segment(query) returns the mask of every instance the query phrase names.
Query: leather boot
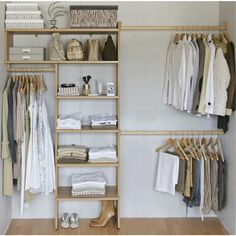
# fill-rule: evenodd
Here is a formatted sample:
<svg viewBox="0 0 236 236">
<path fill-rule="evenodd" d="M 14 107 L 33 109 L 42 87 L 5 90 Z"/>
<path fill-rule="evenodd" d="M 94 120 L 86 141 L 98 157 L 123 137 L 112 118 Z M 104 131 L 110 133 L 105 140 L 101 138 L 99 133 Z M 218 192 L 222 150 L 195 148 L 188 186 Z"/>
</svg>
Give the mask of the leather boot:
<svg viewBox="0 0 236 236">
<path fill-rule="evenodd" d="M 113 201 L 109 200 L 105 201 L 105 199 L 102 203 L 102 210 L 100 216 L 97 220 L 95 219 L 91 222 L 90 226 L 95 227 L 101 227 L 106 226 L 110 219 L 114 217 L 115 215 L 115 210 Z"/>
</svg>

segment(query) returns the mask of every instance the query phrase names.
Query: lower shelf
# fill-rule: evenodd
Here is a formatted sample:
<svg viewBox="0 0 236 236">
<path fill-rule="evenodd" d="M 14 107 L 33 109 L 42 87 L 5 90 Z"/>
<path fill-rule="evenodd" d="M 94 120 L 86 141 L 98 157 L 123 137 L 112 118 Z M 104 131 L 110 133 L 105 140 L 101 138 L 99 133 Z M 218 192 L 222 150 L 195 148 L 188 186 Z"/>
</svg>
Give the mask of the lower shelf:
<svg viewBox="0 0 236 236">
<path fill-rule="evenodd" d="M 106 188 L 106 192 L 105 196 L 95 195 L 77 196 L 72 196 L 71 191 L 71 186 L 68 186 L 64 187 L 58 187 L 57 200 L 60 201 L 68 201 L 85 200 L 89 201 L 104 200 L 119 200 L 119 197 L 117 193 L 117 187 L 115 186 L 107 186 Z"/>
</svg>

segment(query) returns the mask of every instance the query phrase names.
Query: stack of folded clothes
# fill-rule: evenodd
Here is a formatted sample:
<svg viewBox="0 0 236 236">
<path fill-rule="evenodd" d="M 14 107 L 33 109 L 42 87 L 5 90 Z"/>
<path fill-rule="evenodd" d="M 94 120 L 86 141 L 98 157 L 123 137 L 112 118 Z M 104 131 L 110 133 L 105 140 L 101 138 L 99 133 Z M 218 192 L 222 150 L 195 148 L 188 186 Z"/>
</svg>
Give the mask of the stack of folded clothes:
<svg viewBox="0 0 236 236">
<path fill-rule="evenodd" d="M 108 145 L 110 146 L 102 147 L 98 147 L 90 148 L 89 151 L 89 162 L 117 162 L 117 158 L 116 147 L 113 145 Z"/>
<path fill-rule="evenodd" d="M 116 127 L 117 123 L 117 117 L 115 115 L 109 114 L 97 114 L 99 115 L 94 115 L 90 116 L 91 122 L 91 127 Z"/>
<path fill-rule="evenodd" d="M 38 3 L 30 3 L 26 2 L 22 3 L 13 2 L 11 3 L 6 3 L 6 18 L 5 22 L 6 28 L 12 28 L 31 29 L 44 28 L 44 21 L 42 18 L 42 14 L 40 10 L 39 11 Z"/>
<path fill-rule="evenodd" d="M 75 114 L 65 115 L 60 115 L 57 120 L 57 126 L 58 124 L 57 128 L 62 129 L 81 129 L 81 123 L 82 117 L 81 113 L 73 113 Z"/>
<path fill-rule="evenodd" d="M 57 154 L 57 158 L 60 160 L 67 161 L 86 161 L 87 159 L 87 154 L 88 150 L 86 146 L 74 145 L 60 145 L 58 148 Z"/>
<path fill-rule="evenodd" d="M 98 172 L 87 173 L 79 174 L 75 174 L 77 173 L 72 174 L 71 178 L 72 192 L 72 196 L 94 195 L 105 195 L 105 191 L 106 183 L 104 174 L 102 172 L 96 171 Z"/>
</svg>

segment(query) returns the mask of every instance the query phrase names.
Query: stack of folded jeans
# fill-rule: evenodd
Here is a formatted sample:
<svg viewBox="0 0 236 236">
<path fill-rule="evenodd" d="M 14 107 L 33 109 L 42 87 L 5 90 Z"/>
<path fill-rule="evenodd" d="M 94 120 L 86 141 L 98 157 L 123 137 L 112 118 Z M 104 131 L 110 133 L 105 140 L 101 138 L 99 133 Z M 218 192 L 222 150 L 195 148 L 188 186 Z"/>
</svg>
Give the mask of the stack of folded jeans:
<svg viewBox="0 0 236 236">
<path fill-rule="evenodd" d="M 105 195 L 106 183 L 104 174 L 101 172 L 97 171 L 97 172 L 88 173 L 76 174 L 77 173 L 72 174 L 71 178 L 72 192 L 72 196 L 94 195 Z"/>
<path fill-rule="evenodd" d="M 117 124 L 117 117 L 115 115 L 109 114 L 100 114 L 96 115 L 93 115 L 90 117 L 91 121 L 91 127 L 111 127 L 111 126 L 115 127 Z"/>
<path fill-rule="evenodd" d="M 88 150 L 86 146 L 72 145 L 62 145 L 58 147 L 57 158 L 60 160 L 71 160 L 78 161 L 76 160 L 82 161 L 86 161 L 87 157 L 87 154 Z"/>
<path fill-rule="evenodd" d="M 112 145 L 108 145 L 110 146 L 100 147 L 94 147 L 89 149 L 89 162 L 117 162 L 117 159 L 116 146 Z"/>
<path fill-rule="evenodd" d="M 63 129 L 81 129 L 81 123 L 82 117 L 81 113 L 73 113 L 75 114 L 65 115 L 60 115 L 57 120 L 58 127 L 56 128 Z"/>
</svg>

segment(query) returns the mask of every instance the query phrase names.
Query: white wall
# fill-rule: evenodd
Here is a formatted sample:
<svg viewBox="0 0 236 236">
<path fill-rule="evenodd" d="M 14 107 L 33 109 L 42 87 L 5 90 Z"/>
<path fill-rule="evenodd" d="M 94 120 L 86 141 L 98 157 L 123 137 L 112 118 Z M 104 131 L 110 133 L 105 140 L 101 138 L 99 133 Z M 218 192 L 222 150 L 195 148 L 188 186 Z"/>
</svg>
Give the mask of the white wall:
<svg viewBox="0 0 236 236">
<path fill-rule="evenodd" d="M 235 111 L 230 119 L 229 127 L 229 131 L 222 137 L 222 141 L 224 148 L 225 155 L 227 159 L 228 172 L 227 201 L 227 205 L 225 209 L 219 214 L 219 218 L 226 228 L 230 234 L 236 234 L 235 228 L 236 220 L 236 205 L 235 201 L 236 191 L 235 182 L 236 174 L 235 176 L 236 168 L 236 156 L 235 152 L 236 134 L 236 122 Z M 235 44 L 236 40 L 236 23 L 235 25 L 236 19 L 236 2 L 221 2 L 219 8 L 219 13 L 220 21 L 228 21 L 229 25 L 229 34 L 231 39 Z"/>
<path fill-rule="evenodd" d="M 0 235 L 5 233 L 9 226 L 11 218 L 11 198 L 2 196 L 2 171 L 0 171 L 1 172 L 0 177 Z M 0 85 L 0 93 L 1 95 L 5 84 L 6 74 L 6 72 L 4 62 L 4 56 L 3 39 L 3 30 L 2 30 L 4 26 L 4 10 L 5 4 L 2 2 L 0 2 L 0 29 L 1 27 L 0 36 L 1 40 L 0 49 L 0 70 L 1 74 Z M 0 96 L 0 111 L 2 108 L 2 96 Z M 0 170 L 2 170 L 2 160 L 0 157 Z M 0 116 L 0 122 L 1 124 L 1 120 L 2 116 Z M 0 133 L 0 141 L 1 139 L 1 131 Z M 0 146 L 0 150 L 1 152 L 1 148 Z"/>
<path fill-rule="evenodd" d="M 121 86 L 121 130 L 194 129 L 216 129 L 215 119 L 199 118 L 173 110 L 162 104 L 161 97 L 164 78 L 164 72 L 167 48 L 171 38 L 175 32 L 162 32 L 158 31 L 142 32 L 121 32 L 120 78 Z M 153 187 L 157 156 L 154 149 L 161 144 L 166 137 L 148 137 L 126 136 L 121 138 L 121 217 L 185 217 L 185 209 L 181 195 L 173 196 L 153 191 Z M 219 4 L 215 2 L 119 2 L 119 19 L 125 25 L 217 25 L 219 21 Z M 110 75 L 114 72 L 114 66 L 64 65 L 60 71 L 60 80 L 69 82 L 76 81 L 87 73 L 91 73 L 95 79 L 100 78 L 113 81 L 115 77 Z M 47 218 L 54 217 L 54 194 L 46 197 L 38 196 L 25 211 L 23 218 Z M 64 203 L 60 211 L 78 211 L 81 217 L 96 217 L 99 212 L 99 202 L 79 202 L 73 203 Z M 105 107 L 108 109 L 112 108 L 112 104 L 99 102 L 95 107 L 91 102 L 77 102 L 70 106 L 65 105 L 69 103 L 62 103 L 60 111 L 68 113 L 75 110 L 84 111 L 88 114 L 92 112 L 96 113 Z M 114 141 L 110 135 L 103 137 L 96 135 L 94 139 L 89 135 L 72 135 L 78 139 L 71 139 L 68 134 L 59 140 L 65 143 L 76 142 L 86 144 L 95 144 L 99 145 L 108 143 Z M 53 79 L 51 75 L 47 75 L 46 82 L 49 90 L 46 96 L 51 125 L 53 124 Z M 34 42 L 31 38 L 23 39 L 17 36 L 16 45 L 41 45 L 48 46 L 48 38 L 42 35 L 37 38 L 33 36 Z M 65 169 L 61 172 L 60 183 L 69 185 L 69 175 L 76 169 Z M 13 218 L 19 218 L 19 199 L 17 193 L 13 200 Z M 198 209 L 189 210 L 189 216 L 199 216 Z M 48 2 L 40 3 L 42 10 L 46 13 Z M 68 26 L 68 20 L 60 19 L 62 27 Z M 111 184 L 115 182 L 114 173 L 108 180 Z M 113 171 L 108 169 L 106 173 L 108 178 Z M 67 42 L 70 37 L 62 37 L 63 42 Z"/>
</svg>

